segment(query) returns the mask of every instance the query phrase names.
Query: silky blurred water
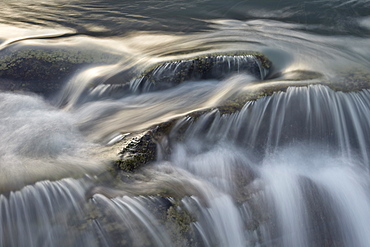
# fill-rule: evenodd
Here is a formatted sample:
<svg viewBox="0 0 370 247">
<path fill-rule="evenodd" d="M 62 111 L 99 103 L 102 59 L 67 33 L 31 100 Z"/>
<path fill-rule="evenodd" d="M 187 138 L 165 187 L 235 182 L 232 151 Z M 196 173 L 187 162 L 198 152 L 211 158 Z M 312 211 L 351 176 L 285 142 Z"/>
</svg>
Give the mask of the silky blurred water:
<svg viewBox="0 0 370 247">
<path fill-rule="evenodd" d="M 368 246 L 370 225 L 369 170 L 370 96 L 368 87 L 370 60 L 370 3 L 365 0 L 342 1 L 336 0 L 239 1 L 235 0 L 146 1 L 54 0 L 47 1 L 8 0 L 0 2 L 0 246 L 289 246 Z M 176 119 L 175 128 L 157 143 L 161 148 L 168 148 L 172 153 L 159 153 L 157 161 L 135 173 L 112 176 L 105 172 L 108 166 L 117 156 L 121 144 L 112 145 L 126 136 Z M 215 55 L 230 66 L 213 78 L 193 78 L 181 83 L 169 83 L 177 75 L 176 71 L 187 59 Z M 225 113 L 219 107 L 237 95 L 247 95 L 251 98 L 238 111 Z M 273 63 L 268 71 L 263 69 L 255 53 L 263 54 Z M 153 81 L 146 81 L 142 74 L 153 69 L 156 64 L 163 64 L 153 71 Z M 241 63 L 248 63 L 250 69 L 239 71 Z M 284 89 L 273 94 L 270 89 Z M 191 113 L 205 111 L 195 117 Z M 229 54 L 244 54 L 236 57 Z"/>
</svg>

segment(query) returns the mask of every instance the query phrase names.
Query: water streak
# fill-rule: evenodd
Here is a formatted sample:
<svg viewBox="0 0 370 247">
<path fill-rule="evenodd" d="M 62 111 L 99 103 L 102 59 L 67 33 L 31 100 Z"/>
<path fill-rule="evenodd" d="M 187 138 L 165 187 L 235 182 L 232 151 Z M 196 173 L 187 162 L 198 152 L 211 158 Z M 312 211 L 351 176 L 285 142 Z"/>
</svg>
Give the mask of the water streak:
<svg viewBox="0 0 370 247">
<path fill-rule="evenodd" d="M 278 148 L 285 145 L 296 145 L 303 140 L 308 145 L 325 145 L 328 151 L 332 151 L 343 157 L 360 157 L 364 164 L 369 164 L 368 149 L 369 145 L 365 137 L 369 135 L 370 131 L 368 115 L 370 106 L 368 89 L 358 93 L 349 93 L 335 92 L 324 86 L 311 86 L 307 87 L 291 87 L 285 92 L 279 92 L 270 97 L 265 97 L 253 102 L 248 102 L 240 112 L 229 115 L 221 115 L 215 111 L 202 116 L 188 132 L 188 140 L 205 138 L 206 143 L 212 143 L 216 141 L 227 140 L 243 145 L 257 153 L 266 154 L 273 152 Z"/>
</svg>

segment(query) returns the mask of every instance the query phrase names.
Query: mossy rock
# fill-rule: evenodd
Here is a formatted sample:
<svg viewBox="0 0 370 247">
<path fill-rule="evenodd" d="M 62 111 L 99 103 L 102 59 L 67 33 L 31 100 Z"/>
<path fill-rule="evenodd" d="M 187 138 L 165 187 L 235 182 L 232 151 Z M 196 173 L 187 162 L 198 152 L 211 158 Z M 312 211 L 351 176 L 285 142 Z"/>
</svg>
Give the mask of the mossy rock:
<svg viewBox="0 0 370 247">
<path fill-rule="evenodd" d="M 8 83 L 0 83 L 0 90 L 23 91 L 29 91 L 47 94 L 58 90 L 62 85 L 62 81 L 68 78 L 79 69 L 85 66 L 99 64 L 109 64 L 119 61 L 119 56 L 92 50 L 72 48 L 45 48 L 28 46 L 24 47 L 19 47 L 15 46 L 4 49 L 0 54 L 0 80 L 6 80 Z"/>
<path fill-rule="evenodd" d="M 175 119 L 170 121 L 162 123 L 149 129 L 150 130 L 145 130 L 141 133 L 136 135 L 135 134 L 127 137 L 119 154 L 119 159 L 115 161 L 114 166 L 116 169 L 121 170 L 127 172 L 133 172 L 150 162 L 156 161 L 158 157 L 158 153 L 165 160 L 171 152 L 170 148 L 170 144 L 168 142 L 168 138 L 170 133 L 176 124 L 178 119 Z"/>
<path fill-rule="evenodd" d="M 169 61 L 164 62 L 156 65 L 146 71 L 140 76 L 133 81 L 135 90 L 142 91 L 152 91 L 170 88 L 186 81 L 195 80 L 199 80 L 222 79 L 236 73 L 246 73 L 256 77 L 258 80 L 263 80 L 269 72 L 272 63 L 262 54 L 251 52 L 240 53 L 218 54 L 212 54 L 188 59 Z"/>
<path fill-rule="evenodd" d="M 185 209 L 184 205 L 182 205 L 181 201 L 173 201 L 173 205 L 168 208 L 165 223 L 166 228 L 170 236 L 171 241 L 177 246 L 181 247 L 190 246 L 198 246 L 197 236 L 193 230 L 192 224 L 196 222 L 196 218 Z"/>
<path fill-rule="evenodd" d="M 115 167 L 126 172 L 132 172 L 136 170 L 149 162 L 156 160 L 157 146 L 151 134 L 151 132 L 147 132 L 140 136 L 132 138 L 130 142 L 125 146 L 123 148 L 119 154 L 121 158 L 115 162 Z"/>
<path fill-rule="evenodd" d="M 190 213 L 179 204 L 173 204 L 167 211 L 167 221 L 169 221 L 174 224 L 177 225 L 178 229 L 181 234 L 185 234 L 189 232 L 191 229 L 191 223 L 195 222 L 197 220 Z"/>
<path fill-rule="evenodd" d="M 103 195 L 99 195 L 94 200 L 95 202 L 88 205 L 78 219 L 73 218 L 71 214 L 67 220 L 68 226 L 75 231 L 82 231 L 88 228 L 94 223 L 98 223 L 104 230 L 104 236 L 109 239 L 103 239 L 101 235 L 97 235 L 98 246 L 103 245 L 108 242 L 110 246 L 156 246 L 152 231 L 148 227 L 144 225 L 145 223 L 136 218 L 134 213 L 130 212 L 129 208 L 124 209 L 127 217 L 117 217 L 117 211 L 111 209 L 113 204 L 108 207 L 105 202 L 99 198 L 111 200 L 117 200 L 116 198 L 110 199 Z M 191 226 L 196 220 L 185 208 L 181 201 L 176 199 L 157 196 L 140 196 L 141 200 L 141 204 L 145 209 L 149 211 L 151 215 L 152 223 L 159 223 L 158 229 L 162 229 L 167 233 L 163 236 L 168 236 L 171 243 L 175 246 L 181 247 L 190 246 L 199 246 L 195 233 Z M 139 233 L 140 239 L 136 238 Z M 135 200 L 135 196 L 130 198 Z"/>
</svg>

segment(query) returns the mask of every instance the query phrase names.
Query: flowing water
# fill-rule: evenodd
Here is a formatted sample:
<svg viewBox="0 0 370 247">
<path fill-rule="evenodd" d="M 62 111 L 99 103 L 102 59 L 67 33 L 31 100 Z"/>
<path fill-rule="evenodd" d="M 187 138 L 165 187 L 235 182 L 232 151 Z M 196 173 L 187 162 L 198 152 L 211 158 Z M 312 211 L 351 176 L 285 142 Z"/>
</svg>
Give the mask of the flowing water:
<svg viewBox="0 0 370 247">
<path fill-rule="evenodd" d="M 292 246 L 370 246 L 370 88 L 370 3 L 365 0 L 340 1 L 336 0 L 237 1 L 233 0 L 146 1 L 58 0 L 4 0 L 0 5 L 0 246 Z M 157 160 L 133 173 L 112 171 L 111 165 L 128 135 L 134 135 L 173 119 L 174 127 L 161 139 L 157 140 L 158 149 Z M 220 107 L 243 95 L 248 99 L 236 110 L 230 111 Z M 268 57 L 272 64 L 268 69 L 260 55 Z"/>
</svg>

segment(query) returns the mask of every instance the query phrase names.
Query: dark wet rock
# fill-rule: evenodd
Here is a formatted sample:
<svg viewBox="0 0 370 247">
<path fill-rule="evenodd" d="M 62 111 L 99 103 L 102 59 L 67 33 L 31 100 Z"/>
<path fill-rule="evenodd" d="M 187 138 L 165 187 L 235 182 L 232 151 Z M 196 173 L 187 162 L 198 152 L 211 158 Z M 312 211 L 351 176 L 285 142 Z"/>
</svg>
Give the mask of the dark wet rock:
<svg viewBox="0 0 370 247">
<path fill-rule="evenodd" d="M 114 165 L 117 169 L 122 170 L 126 172 L 132 172 L 138 169 L 148 163 L 156 161 L 158 158 L 162 159 L 166 159 L 171 152 L 171 147 L 169 141 L 169 135 L 172 130 L 177 123 L 179 119 L 175 119 L 170 121 L 162 123 L 138 134 L 128 135 L 122 143 L 121 145 L 123 145 L 120 152 L 118 153 L 119 159 L 115 161 Z"/>
<path fill-rule="evenodd" d="M 152 135 L 151 132 L 147 132 L 140 136 L 140 135 L 131 139 L 126 146 L 124 146 L 120 153 L 120 159 L 116 161 L 116 166 L 117 168 L 127 172 L 131 172 L 156 159 L 157 147 L 155 140 Z"/>
<path fill-rule="evenodd" d="M 37 93 L 49 94 L 54 92 L 62 87 L 62 82 L 68 78 L 82 67 L 94 64 L 109 64 L 119 61 L 120 57 L 115 55 L 92 50 L 71 48 L 51 48 L 27 46 L 20 47 L 16 46 L 11 46 L 1 51 L 0 56 L 0 90 L 21 91 L 29 91 Z"/>
<path fill-rule="evenodd" d="M 269 72 L 271 66 L 271 62 L 266 57 L 261 54 L 255 53 L 237 53 L 235 54 L 215 54 L 199 57 L 174 61 L 170 61 L 155 65 L 153 68 L 149 69 L 140 76 L 132 81 L 132 89 L 139 92 L 152 91 L 170 88 L 186 81 L 195 80 L 199 80 L 222 79 L 236 73 L 246 73 L 255 77 L 259 80 L 263 80 Z"/>
</svg>

